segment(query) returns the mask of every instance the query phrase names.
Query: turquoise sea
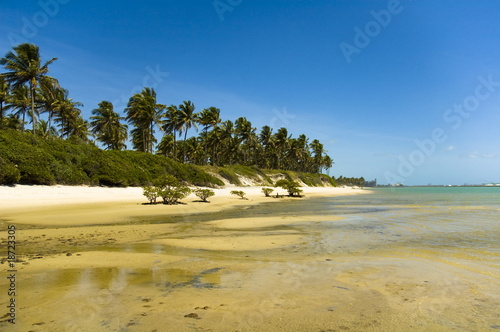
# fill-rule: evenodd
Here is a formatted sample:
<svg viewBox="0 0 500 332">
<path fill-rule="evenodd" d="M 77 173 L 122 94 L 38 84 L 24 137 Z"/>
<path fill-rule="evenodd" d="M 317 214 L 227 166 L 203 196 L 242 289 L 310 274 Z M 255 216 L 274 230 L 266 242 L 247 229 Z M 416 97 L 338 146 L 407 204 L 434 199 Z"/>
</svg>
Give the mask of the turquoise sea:
<svg viewBox="0 0 500 332">
<path fill-rule="evenodd" d="M 443 252 L 456 250 L 473 255 L 477 252 L 483 255 L 500 253 L 500 187 L 404 187 L 402 188 L 393 188 L 373 189 L 374 194 L 325 199 L 316 203 L 326 205 L 333 215 L 341 215 L 347 218 L 344 223 L 335 223 L 339 228 L 348 225 L 355 228 L 364 228 L 379 230 L 375 234 L 385 235 L 379 238 L 378 245 L 392 245 L 402 246 L 409 250 L 439 250 Z M 388 231 L 393 236 L 386 236 Z"/>
<path fill-rule="evenodd" d="M 288 253 L 288 260 L 296 262 L 311 258 L 317 262 L 324 257 L 331 265 L 305 263 L 292 265 L 297 272 L 284 274 L 303 282 L 296 283 L 311 293 L 309 276 L 314 275 L 318 283 L 328 284 L 332 277 L 352 297 L 346 300 L 343 296 L 335 300 L 342 309 L 338 311 L 337 319 L 346 319 L 344 326 L 352 330 L 395 331 L 411 330 L 420 331 L 492 331 L 500 329 L 500 187 L 402 187 L 366 189 L 372 193 L 361 195 L 319 198 L 287 203 L 282 214 L 292 216 L 332 216 L 332 221 L 292 225 L 288 228 L 310 235 L 307 242 L 297 250 Z M 265 208 L 253 213 L 256 218 L 267 213 Z M 319 291 L 315 298 L 328 297 Z"/>
<path fill-rule="evenodd" d="M 369 260 L 378 261 L 395 259 L 399 261 L 394 269 L 388 268 L 385 274 L 378 272 L 375 278 L 366 277 L 363 282 L 377 284 L 376 279 L 384 280 L 385 286 L 381 282 L 379 291 L 388 291 L 388 282 L 392 277 L 400 286 L 404 281 L 414 285 L 400 288 L 409 292 L 415 303 L 414 310 L 445 329 L 461 331 L 487 331 L 500 329 L 500 187 L 404 187 L 373 189 L 372 194 L 318 199 L 313 201 L 312 210 L 323 208 L 332 214 L 346 218 L 323 226 L 320 248 L 335 257 L 359 257 L 365 266 L 376 268 L 378 263 L 368 264 Z M 435 287 L 427 287 L 424 291 L 416 280 L 433 277 Z M 426 286 L 431 284 L 425 280 Z"/>
</svg>

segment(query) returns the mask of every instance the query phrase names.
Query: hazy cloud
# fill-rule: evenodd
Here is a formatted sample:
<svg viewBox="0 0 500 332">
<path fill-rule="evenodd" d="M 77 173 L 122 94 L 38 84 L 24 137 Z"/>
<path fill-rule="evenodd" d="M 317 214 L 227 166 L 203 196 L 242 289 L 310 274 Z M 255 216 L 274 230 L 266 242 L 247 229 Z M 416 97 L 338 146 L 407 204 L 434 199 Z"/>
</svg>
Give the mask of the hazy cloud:
<svg viewBox="0 0 500 332">
<path fill-rule="evenodd" d="M 480 153 L 480 152 L 476 150 L 476 151 L 469 153 L 460 155 L 460 158 L 465 159 L 487 159 L 496 158 L 497 156 L 497 154 L 491 153 Z"/>
</svg>

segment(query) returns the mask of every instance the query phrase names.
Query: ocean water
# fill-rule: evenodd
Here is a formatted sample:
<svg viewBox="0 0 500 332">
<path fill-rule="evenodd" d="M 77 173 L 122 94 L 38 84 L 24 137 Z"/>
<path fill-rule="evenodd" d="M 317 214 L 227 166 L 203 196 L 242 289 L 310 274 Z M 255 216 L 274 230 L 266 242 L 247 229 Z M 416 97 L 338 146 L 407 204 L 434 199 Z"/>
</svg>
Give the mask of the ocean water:
<svg viewBox="0 0 500 332">
<path fill-rule="evenodd" d="M 363 227 L 376 230 L 375 234 L 388 235 L 381 239 L 380 245 L 393 243 L 408 250 L 440 250 L 441 252 L 452 251 L 456 253 L 473 253 L 477 252 L 483 255 L 497 255 L 500 251 L 500 188 L 480 187 L 409 187 L 407 188 L 388 188 L 372 190 L 374 194 L 336 198 L 332 198 L 329 203 L 320 202 L 327 205 L 332 214 L 341 215 L 347 218 L 345 222 L 354 227 Z"/>
<path fill-rule="evenodd" d="M 344 262 L 335 266 L 336 279 L 345 281 L 348 287 L 361 285 L 385 295 L 385 299 L 400 309 L 391 313 L 395 323 L 386 327 L 409 326 L 415 322 L 426 320 L 429 325 L 412 325 L 419 330 L 446 330 L 487 331 L 500 330 L 500 188 L 490 187 L 405 187 L 373 189 L 372 194 L 314 199 L 307 202 L 309 213 L 328 214 L 344 219 L 312 225 L 307 232 L 319 234 L 314 241 L 309 241 L 313 255 L 327 254 L 333 261 Z M 406 301 L 413 301 L 407 310 L 403 310 Z M 397 290 L 391 289 L 391 285 L 397 285 Z M 358 303 L 356 311 L 363 306 Z"/>
</svg>

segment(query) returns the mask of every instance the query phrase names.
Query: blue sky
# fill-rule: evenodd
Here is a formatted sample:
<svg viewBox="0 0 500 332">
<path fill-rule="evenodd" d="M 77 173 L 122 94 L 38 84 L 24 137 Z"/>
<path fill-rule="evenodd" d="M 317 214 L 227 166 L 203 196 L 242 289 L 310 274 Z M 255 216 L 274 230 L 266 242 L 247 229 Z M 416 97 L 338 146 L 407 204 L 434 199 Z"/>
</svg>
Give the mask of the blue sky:
<svg viewBox="0 0 500 332">
<path fill-rule="evenodd" d="M 379 183 L 431 184 L 451 184 L 500 182 L 500 24 L 500 2 L 496 0 L 390 0 L 386 1 L 326 0 L 264 0 L 104 1 L 58 0 L 25 1 L 2 0 L 0 4 L 0 55 L 4 55 L 14 44 L 29 41 L 40 46 L 43 59 L 58 57 L 50 72 L 70 93 L 70 97 L 84 104 L 83 110 L 86 119 L 101 100 L 111 100 L 121 112 L 132 93 L 137 92 L 145 85 L 155 87 L 160 102 L 169 105 L 191 99 L 199 110 L 211 106 L 219 107 L 224 120 L 245 116 L 258 128 L 268 124 L 276 129 L 284 125 L 295 137 L 302 133 L 322 141 L 335 163 L 329 174 L 377 179 Z"/>
</svg>

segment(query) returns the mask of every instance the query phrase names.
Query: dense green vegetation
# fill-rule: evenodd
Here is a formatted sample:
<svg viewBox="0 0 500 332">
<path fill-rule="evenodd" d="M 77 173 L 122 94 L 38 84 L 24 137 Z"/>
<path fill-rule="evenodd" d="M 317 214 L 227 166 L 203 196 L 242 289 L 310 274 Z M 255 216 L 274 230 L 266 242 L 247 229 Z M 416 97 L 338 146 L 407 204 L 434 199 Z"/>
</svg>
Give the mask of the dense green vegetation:
<svg viewBox="0 0 500 332">
<path fill-rule="evenodd" d="M 234 121 L 221 119 L 219 108 L 211 107 L 195 113 L 195 105 L 190 101 L 183 101 L 179 106 L 159 104 L 155 89 L 146 87 L 140 92 L 131 96 L 122 117 L 109 101 L 101 101 L 93 111 L 89 121 L 84 119 L 79 108 L 83 105 L 69 97 L 69 92 L 60 86 L 58 80 L 48 75 L 49 67 L 58 59 L 54 58 L 46 62 L 42 61 L 37 45 L 27 43 L 16 46 L 0 60 L 5 70 L 0 76 L 0 184 L 81 184 L 115 186 L 130 186 L 147 185 L 160 175 L 171 174 L 184 183 L 203 186 L 219 186 L 224 184 L 216 175 L 233 184 L 242 185 L 241 178 L 246 178 L 252 182 L 269 185 L 283 177 L 290 181 L 298 180 L 309 186 L 335 185 L 334 179 L 320 173 L 332 166 L 333 162 L 317 139 L 311 140 L 304 135 L 293 138 L 284 127 L 275 130 L 266 125 L 259 131 L 243 116 Z M 343 179 L 340 184 L 353 185 L 361 183 L 360 179 Z M 126 150 L 126 143 L 129 138 L 135 151 Z M 199 128 L 198 136 L 189 136 L 188 131 Z"/>
<path fill-rule="evenodd" d="M 136 151 L 103 150 L 91 143 L 84 142 L 77 138 L 65 139 L 55 137 L 43 138 L 30 132 L 24 132 L 5 129 L 0 131 L 0 184 L 42 184 L 47 185 L 56 184 L 77 185 L 81 184 L 90 185 L 117 186 L 146 186 L 162 175 L 171 174 L 184 183 L 199 186 L 213 187 L 225 185 L 218 175 L 227 182 L 236 185 L 244 185 L 240 179 L 245 178 L 256 184 L 267 186 L 274 186 L 276 182 L 282 179 L 303 183 L 308 186 L 345 185 L 358 185 L 363 179 L 341 177 L 337 179 L 324 174 L 317 174 L 277 170 L 263 170 L 253 166 L 230 165 L 221 167 L 213 166 L 201 166 L 181 163 L 164 156 Z"/>
<path fill-rule="evenodd" d="M 171 174 L 181 181 L 194 185 L 203 186 L 220 186 L 225 185 L 221 180 L 211 175 L 198 166 L 176 162 L 164 156 L 135 151 L 110 151 L 102 150 L 91 144 L 82 142 L 75 138 L 67 140 L 58 138 L 44 139 L 27 132 L 24 133 L 12 130 L 0 130 L 0 184 L 42 184 L 49 185 L 57 183 L 71 185 L 79 184 L 113 186 L 141 186 L 150 184 L 161 175 Z"/>
</svg>

